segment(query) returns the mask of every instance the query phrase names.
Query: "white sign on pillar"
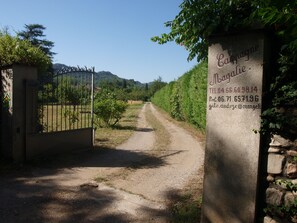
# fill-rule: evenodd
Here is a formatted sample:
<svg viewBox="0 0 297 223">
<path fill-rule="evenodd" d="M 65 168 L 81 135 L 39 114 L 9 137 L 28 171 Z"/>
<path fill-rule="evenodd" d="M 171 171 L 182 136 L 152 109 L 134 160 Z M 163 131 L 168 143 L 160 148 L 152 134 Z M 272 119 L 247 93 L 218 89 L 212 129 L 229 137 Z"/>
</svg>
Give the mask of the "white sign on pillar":
<svg viewBox="0 0 297 223">
<path fill-rule="evenodd" d="M 260 134 L 255 134 L 253 130 L 259 130 L 261 122 L 263 79 L 264 47 L 264 34 L 255 32 L 254 33 L 219 36 L 211 38 L 208 55 L 208 87 L 206 140 L 205 169 L 202 218 L 202 222 L 226 223 L 241 222 L 254 222 L 256 214 L 260 143 Z"/>
</svg>

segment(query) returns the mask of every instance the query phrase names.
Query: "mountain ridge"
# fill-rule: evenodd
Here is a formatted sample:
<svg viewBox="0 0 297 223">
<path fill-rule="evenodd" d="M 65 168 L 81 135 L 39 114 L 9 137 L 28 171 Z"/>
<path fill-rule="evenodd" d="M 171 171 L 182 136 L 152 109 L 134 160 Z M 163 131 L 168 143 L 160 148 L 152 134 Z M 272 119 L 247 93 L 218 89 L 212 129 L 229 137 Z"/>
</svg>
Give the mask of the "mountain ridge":
<svg viewBox="0 0 297 223">
<path fill-rule="evenodd" d="M 94 79 L 95 83 L 100 83 L 104 81 L 111 82 L 127 82 L 131 84 L 129 85 L 143 86 L 147 83 L 142 83 L 133 79 L 128 79 L 122 78 L 116 75 L 109 71 L 101 71 L 97 72 L 95 71 Z M 59 63 L 55 63 L 54 65 L 53 63 L 53 68 L 54 72 L 56 72 L 64 68 L 70 68 L 73 66 L 69 66 L 64 64 Z"/>
</svg>

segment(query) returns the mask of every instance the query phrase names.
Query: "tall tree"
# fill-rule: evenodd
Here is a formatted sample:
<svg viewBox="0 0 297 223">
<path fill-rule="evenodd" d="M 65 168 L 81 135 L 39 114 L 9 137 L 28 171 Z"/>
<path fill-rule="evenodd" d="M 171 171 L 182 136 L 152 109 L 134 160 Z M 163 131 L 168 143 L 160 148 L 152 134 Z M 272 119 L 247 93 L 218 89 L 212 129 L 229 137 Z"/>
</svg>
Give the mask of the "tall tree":
<svg viewBox="0 0 297 223">
<path fill-rule="evenodd" d="M 43 37 L 45 37 L 44 32 L 45 29 L 47 28 L 42 25 L 38 24 L 25 24 L 25 30 L 21 31 L 17 33 L 20 38 L 24 40 L 28 40 L 34 46 L 38 47 L 47 55 L 52 59 L 53 55 L 55 55 L 55 53 L 51 51 L 54 46 L 54 42 L 48 40 Z"/>
</svg>

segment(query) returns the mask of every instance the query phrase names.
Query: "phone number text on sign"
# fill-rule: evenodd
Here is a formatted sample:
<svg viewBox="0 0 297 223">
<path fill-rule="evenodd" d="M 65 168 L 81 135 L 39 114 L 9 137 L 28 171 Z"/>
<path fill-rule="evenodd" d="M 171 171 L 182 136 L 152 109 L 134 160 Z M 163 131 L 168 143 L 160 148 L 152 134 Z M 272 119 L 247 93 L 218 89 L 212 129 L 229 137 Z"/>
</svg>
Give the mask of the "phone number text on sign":
<svg viewBox="0 0 297 223">
<path fill-rule="evenodd" d="M 249 93 L 253 94 L 254 93 L 258 93 L 258 87 L 256 86 L 236 86 L 234 87 L 223 87 L 219 88 L 211 87 L 209 89 L 209 93 L 212 94 L 217 94 L 228 93 L 226 94 L 235 93 L 240 93 L 244 94 Z"/>
<path fill-rule="evenodd" d="M 259 102 L 260 98 L 260 96 L 258 95 L 239 95 L 233 96 L 229 95 L 225 95 L 223 96 L 209 96 L 208 101 L 209 99 L 209 102 L 242 102 Z"/>
</svg>

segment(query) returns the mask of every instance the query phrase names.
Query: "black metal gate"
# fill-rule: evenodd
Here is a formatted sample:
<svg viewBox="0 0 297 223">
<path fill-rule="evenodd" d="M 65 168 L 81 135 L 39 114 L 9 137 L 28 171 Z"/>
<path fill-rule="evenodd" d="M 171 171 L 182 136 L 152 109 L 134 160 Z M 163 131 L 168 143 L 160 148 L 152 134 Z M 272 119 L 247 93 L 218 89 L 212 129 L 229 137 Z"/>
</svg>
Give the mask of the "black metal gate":
<svg viewBox="0 0 297 223">
<path fill-rule="evenodd" d="M 66 67 L 58 71 L 54 74 L 40 81 L 38 88 L 38 132 L 44 132 L 42 133 L 50 132 L 65 131 L 86 128 L 93 128 L 93 109 L 94 87 L 94 68 Z"/>
</svg>

